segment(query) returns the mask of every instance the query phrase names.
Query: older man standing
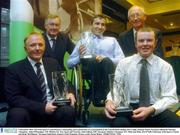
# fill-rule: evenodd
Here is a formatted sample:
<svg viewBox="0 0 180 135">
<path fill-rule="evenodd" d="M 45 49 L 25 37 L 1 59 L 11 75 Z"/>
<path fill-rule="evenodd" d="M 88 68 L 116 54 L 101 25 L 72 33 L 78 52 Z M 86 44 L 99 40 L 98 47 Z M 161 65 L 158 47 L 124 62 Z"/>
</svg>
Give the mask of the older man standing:
<svg viewBox="0 0 180 135">
<path fill-rule="evenodd" d="M 73 50 L 74 49 L 74 45 L 72 41 L 70 39 L 65 33 L 61 32 L 60 33 L 60 29 L 61 21 L 59 15 L 49 14 L 46 19 L 45 22 L 45 27 L 46 31 L 43 35 L 45 42 L 45 47 L 46 45 L 45 51 L 43 57 L 50 57 L 56 59 L 59 63 L 61 67 L 61 69 L 65 70 L 64 61 L 64 57 L 66 52 L 70 54 Z"/>
<path fill-rule="evenodd" d="M 135 44 L 135 40 L 136 32 L 145 25 L 145 20 L 146 22 L 147 17 L 143 8 L 138 6 L 132 6 L 128 11 L 128 15 L 129 23 L 130 23 L 132 27 L 131 29 L 120 34 L 118 40 L 125 55 L 125 56 L 129 56 L 137 52 L 136 49 Z M 161 44 L 162 40 L 162 36 L 159 30 L 155 29 L 156 31 L 157 41 L 157 45 L 154 51 L 154 53 L 162 58 L 163 56 L 163 52 Z"/>
</svg>

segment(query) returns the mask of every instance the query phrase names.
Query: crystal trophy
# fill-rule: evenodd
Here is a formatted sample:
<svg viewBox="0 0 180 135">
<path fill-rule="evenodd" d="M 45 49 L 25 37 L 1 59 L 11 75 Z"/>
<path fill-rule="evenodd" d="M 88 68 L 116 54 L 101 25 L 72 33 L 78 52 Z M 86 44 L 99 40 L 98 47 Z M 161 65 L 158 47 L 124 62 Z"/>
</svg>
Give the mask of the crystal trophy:
<svg viewBox="0 0 180 135">
<path fill-rule="evenodd" d="M 121 116 L 125 115 L 127 116 L 131 116 L 133 111 L 132 107 L 129 105 L 130 101 L 130 93 L 128 91 L 124 91 L 123 86 L 123 82 L 120 76 L 119 75 L 109 74 L 109 83 L 110 91 L 112 98 L 112 99 L 115 104 L 117 113 L 116 116 Z"/>
<path fill-rule="evenodd" d="M 82 59 L 90 59 L 94 57 L 94 43 L 92 38 L 93 36 L 91 32 L 87 31 L 85 33 L 84 31 L 81 35 L 81 39 L 80 40 L 82 46 L 83 44 L 86 48 L 86 52 L 79 57 Z"/>
<path fill-rule="evenodd" d="M 55 100 L 54 99 L 53 105 L 59 106 L 70 105 L 70 100 L 66 98 L 66 97 L 68 93 L 67 89 L 68 87 L 67 88 L 68 83 L 66 75 L 64 71 L 55 71 L 53 72 L 52 73 L 52 78 L 53 92 Z"/>
</svg>

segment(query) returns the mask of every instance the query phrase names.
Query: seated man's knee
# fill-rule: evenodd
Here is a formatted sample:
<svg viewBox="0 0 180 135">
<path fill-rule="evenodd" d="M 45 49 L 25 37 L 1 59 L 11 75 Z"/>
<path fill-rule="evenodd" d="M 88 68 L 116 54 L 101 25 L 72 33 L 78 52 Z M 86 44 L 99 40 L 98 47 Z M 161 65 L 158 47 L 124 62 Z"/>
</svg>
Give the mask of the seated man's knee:
<svg viewBox="0 0 180 135">
<path fill-rule="evenodd" d="M 71 106 L 63 106 L 59 108 L 58 109 L 55 116 L 55 121 L 54 119 L 56 126 L 63 127 L 70 127 L 75 126 L 75 109 Z"/>
<path fill-rule="evenodd" d="M 118 117 L 114 119 L 111 124 L 112 127 L 130 127 L 131 125 L 131 123 L 129 119 L 125 117 Z"/>
<path fill-rule="evenodd" d="M 106 57 L 102 60 L 102 63 L 106 64 L 110 64 L 114 65 L 112 60 L 110 58 Z"/>
<path fill-rule="evenodd" d="M 113 62 L 110 58 L 107 57 L 103 59 L 101 63 L 102 67 L 109 72 L 113 72 L 115 68 L 115 66 Z"/>
<path fill-rule="evenodd" d="M 75 109 L 71 106 L 67 106 L 65 107 L 64 108 L 64 116 L 68 117 L 69 118 L 74 118 L 75 116 Z"/>
<path fill-rule="evenodd" d="M 26 109 L 20 108 L 13 108 L 9 110 L 7 116 L 7 126 L 15 126 L 13 127 L 19 126 L 23 126 L 21 127 L 25 126 L 28 126 L 30 123 L 30 118 L 29 113 Z"/>
</svg>

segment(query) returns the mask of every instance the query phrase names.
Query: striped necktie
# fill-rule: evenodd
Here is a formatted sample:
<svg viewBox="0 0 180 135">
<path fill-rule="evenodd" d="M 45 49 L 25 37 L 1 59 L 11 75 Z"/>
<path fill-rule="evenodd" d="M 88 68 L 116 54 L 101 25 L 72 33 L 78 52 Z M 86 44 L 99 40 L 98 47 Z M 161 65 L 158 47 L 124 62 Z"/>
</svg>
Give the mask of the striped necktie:
<svg viewBox="0 0 180 135">
<path fill-rule="evenodd" d="M 141 62 L 142 65 L 140 71 L 140 90 L 139 101 L 139 105 L 142 106 L 149 106 L 150 104 L 150 92 L 149 81 L 149 77 L 147 67 L 147 61 L 146 59 L 142 59 Z"/>
<path fill-rule="evenodd" d="M 44 76 L 42 71 L 40 67 L 41 65 L 42 64 L 38 62 L 38 63 L 35 64 L 35 65 L 37 69 L 37 76 L 39 80 L 40 87 L 42 91 L 43 97 L 42 95 L 42 99 L 45 103 L 47 98 L 46 91 L 46 86 Z"/>
</svg>

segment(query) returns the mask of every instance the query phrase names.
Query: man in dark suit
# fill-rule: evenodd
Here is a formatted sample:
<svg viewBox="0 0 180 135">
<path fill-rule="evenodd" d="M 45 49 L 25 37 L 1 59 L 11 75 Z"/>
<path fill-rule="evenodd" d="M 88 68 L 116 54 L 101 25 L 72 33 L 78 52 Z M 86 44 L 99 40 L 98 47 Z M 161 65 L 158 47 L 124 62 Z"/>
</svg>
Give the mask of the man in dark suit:
<svg viewBox="0 0 180 135">
<path fill-rule="evenodd" d="M 73 43 L 68 36 L 69 35 L 63 34 L 65 33 L 60 32 L 60 19 L 58 15 L 55 15 L 49 14 L 46 19 L 45 22 L 45 27 L 46 31 L 43 35 L 45 42 L 46 47 L 44 55 L 44 57 L 50 57 L 56 59 L 59 63 L 62 69 L 65 70 L 64 63 L 64 56 L 67 51 L 70 55 L 74 48 L 74 44 Z"/>
<path fill-rule="evenodd" d="M 146 15 L 143 8 L 136 6 L 132 6 L 128 11 L 128 16 L 129 22 L 132 26 L 133 27 L 129 30 L 124 32 L 119 35 L 119 39 L 118 40 L 121 47 L 126 57 L 129 56 L 133 55 L 133 54 L 137 53 L 135 46 L 135 33 L 141 28 L 145 25 L 146 17 Z M 163 52 L 161 44 L 162 42 L 162 36 L 160 31 L 156 29 L 155 29 L 157 40 L 157 46 L 154 52 L 157 55 L 162 58 L 163 56 Z"/>
<path fill-rule="evenodd" d="M 24 48 L 27 54 L 27 58 L 12 64 L 8 68 L 6 73 L 5 84 L 5 94 L 10 107 L 7 117 L 7 127 L 17 127 L 40 126 L 46 126 L 50 125 L 55 126 L 74 126 L 75 120 L 75 113 L 74 108 L 75 98 L 72 90 L 68 91 L 67 97 L 71 102 L 71 106 L 66 106 L 58 107 L 53 104 L 53 100 L 54 96 L 52 90 L 52 82 L 51 73 L 54 71 L 60 70 L 60 67 L 57 61 L 51 58 L 42 58 L 45 48 L 45 42 L 41 34 L 33 32 L 24 40 L 25 44 Z M 38 72 L 37 63 L 40 64 L 41 78 L 38 78 Z"/>
</svg>

